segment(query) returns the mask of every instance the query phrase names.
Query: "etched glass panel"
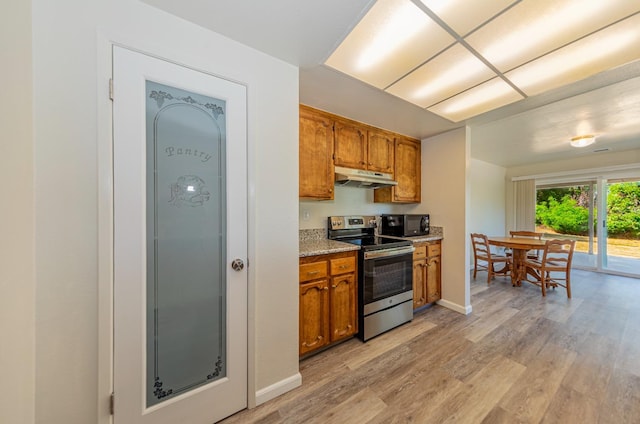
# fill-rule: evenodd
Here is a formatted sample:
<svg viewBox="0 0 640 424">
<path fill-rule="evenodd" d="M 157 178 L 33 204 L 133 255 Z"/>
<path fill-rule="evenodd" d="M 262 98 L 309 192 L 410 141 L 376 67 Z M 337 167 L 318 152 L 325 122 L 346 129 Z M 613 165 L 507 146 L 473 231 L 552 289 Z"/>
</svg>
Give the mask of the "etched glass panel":
<svg viewBox="0 0 640 424">
<path fill-rule="evenodd" d="M 153 82 L 146 81 L 147 203 L 147 338 L 146 404 L 150 406 L 226 376 L 226 271 L 224 266 L 226 262 L 225 123 L 225 101 Z"/>
</svg>

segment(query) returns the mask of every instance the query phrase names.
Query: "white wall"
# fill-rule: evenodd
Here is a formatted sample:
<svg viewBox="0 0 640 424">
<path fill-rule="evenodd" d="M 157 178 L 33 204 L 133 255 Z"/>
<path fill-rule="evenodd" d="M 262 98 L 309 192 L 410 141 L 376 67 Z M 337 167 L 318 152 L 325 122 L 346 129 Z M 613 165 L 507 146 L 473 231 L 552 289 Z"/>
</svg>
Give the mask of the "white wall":
<svg viewBox="0 0 640 424">
<path fill-rule="evenodd" d="M 33 0 L 33 29 L 36 226 L 36 343 L 35 418 L 37 422 L 76 424 L 108 422 L 107 401 L 110 389 L 110 218 L 111 197 L 110 162 L 110 104 L 106 94 L 110 69 L 110 42 L 115 42 L 248 85 L 249 207 L 249 248 L 250 402 L 266 399 L 299 383 L 297 345 L 298 298 L 297 293 L 298 231 L 297 207 L 298 173 L 298 72 L 297 68 L 134 0 L 67 0 L 56 2 Z M 33 331 L 25 324 L 26 335 Z"/>
<path fill-rule="evenodd" d="M 34 223 L 34 199 L 32 94 L 31 19 L 31 1 L 11 0 L 3 3 L 0 9 L 5 18 L 0 29 L 0 64 L 2 68 L 3 84 L 2 92 L 3 100 L 0 104 L 0 126 L 2 133 L 0 140 L 0 176 L 5 192 L 0 209 L 0 416 L 0 423 L 30 424 L 34 422 L 34 408 L 33 401 L 35 386 L 35 328 Z"/>
<path fill-rule="evenodd" d="M 505 182 L 506 168 L 492 164 L 476 159 L 471 159 L 469 172 L 470 188 L 469 223 L 468 233 L 483 233 L 489 235 L 505 235 Z"/>
<path fill-rule="evenodd" d="M 454 130 L 422 141 L 422 169 L 423 207 L 431 214 L 431 225 L 443 227 L 444 233 L 442 244 L 442 292 L 443 298 L 439 303 L 463 313 L 471 313 L 469 277 L 467 266 L 469 260 L 467 210 L 468 198 L 469 146 L 465 128 Z"/>
<path fill-rule="evenodd" d="M 505 189 L 505 182 L 506 168 L 505 168 L 476 159 L 471 159 L 469 173 L 470 190 L 469 219 L 468 233 L 481 233 L 489 235 L 504 235 L 506 223 L 505 210 L 506 204 Z M 473 247 L 470 246 L 470 255 L 467 269 L 473 269 Z"/>
</svg>

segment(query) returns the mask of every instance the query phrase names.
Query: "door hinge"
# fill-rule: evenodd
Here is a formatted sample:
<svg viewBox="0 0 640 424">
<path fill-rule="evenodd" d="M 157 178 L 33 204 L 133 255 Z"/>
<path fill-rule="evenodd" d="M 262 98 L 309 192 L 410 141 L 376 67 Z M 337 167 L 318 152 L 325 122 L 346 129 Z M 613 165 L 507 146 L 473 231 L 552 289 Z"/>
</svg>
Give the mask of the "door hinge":
<svg viewBox="0 0 640 424">
<path fill-rule="evenodd" d="M 110 398 L 109 405 L 110 415 L 114 415 L 114 410 L 115 398 L 114 393 L 111 393 Z"/>
<path fill-rule="evenodd" d="M 109 81 L 109 96 L 110 100 L 114 101 L 113 88 L 113 79 L 110 78 Z"/>
</svg>

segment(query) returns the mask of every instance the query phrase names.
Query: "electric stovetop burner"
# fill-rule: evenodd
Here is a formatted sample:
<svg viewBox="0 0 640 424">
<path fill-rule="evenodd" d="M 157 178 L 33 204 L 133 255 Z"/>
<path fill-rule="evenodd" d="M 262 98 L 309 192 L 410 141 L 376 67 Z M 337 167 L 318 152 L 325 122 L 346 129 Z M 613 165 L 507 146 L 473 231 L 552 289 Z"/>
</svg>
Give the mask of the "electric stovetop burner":
<svg viewBox="0 0 640 424">
<path fill-rule="evenodd" d="M 355 244 L 361 247 L 362 250 L 370 250 L 389 249 L 399 247 L 412 245 L 411 241 L 375 235 L 376 221 L 375 216 L 334 216 L 328 218 L 329 239 Z"/>
<path fill-rule="evenodd" d="M 347 242 L 353 244 L 359 245 L 362 249 L 369 250 L 373 250 L 391 248 L 405 246 L 410 246 L 413 244 L 409 241 L 401 240 L 377 236 L 367 236 L 360 238 L 338 239 L 340 241 Z"/>
</svg>

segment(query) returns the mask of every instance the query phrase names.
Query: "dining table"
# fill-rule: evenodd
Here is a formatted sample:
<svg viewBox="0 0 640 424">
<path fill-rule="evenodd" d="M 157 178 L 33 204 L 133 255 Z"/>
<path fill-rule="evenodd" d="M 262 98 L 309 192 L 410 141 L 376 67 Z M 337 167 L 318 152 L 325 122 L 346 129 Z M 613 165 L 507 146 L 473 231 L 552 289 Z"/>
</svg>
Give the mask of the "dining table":
<svg viewBox="0 0 640 424">
<path fill-rule="evenodd" d="M 487 238 L 490 245 L 508 248 L 512 250 L 512 265 L 507 264 L 506 266 L 510 266 L 512 286 L 521 286 L 521 282 L 525 279 L 528 272 L 536 278 L 539 278 L 535 271 L 527 269 L 526 262 L 527 252 L 531 250 L 538 250 L 544 248 L 546 241 L 535 238 L 521 237 L 491 236 Z"/>
</svg>

